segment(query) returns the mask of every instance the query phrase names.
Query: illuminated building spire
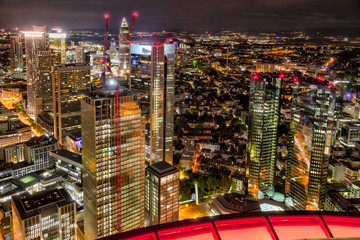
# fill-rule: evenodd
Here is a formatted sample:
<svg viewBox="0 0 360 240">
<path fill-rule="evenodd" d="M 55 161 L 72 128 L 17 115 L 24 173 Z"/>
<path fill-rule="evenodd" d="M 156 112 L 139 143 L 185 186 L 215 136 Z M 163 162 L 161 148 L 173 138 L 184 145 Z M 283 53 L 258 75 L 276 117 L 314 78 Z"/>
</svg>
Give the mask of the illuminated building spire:
<svg viewBox="0 0 360 240">
<path fill-rule="evenodd" d="M 121 25 L 121 28 L 125 27 L 128 28 L 128 24 L 127 23 L 126 18 L 123 18 Z"/>
</svg>

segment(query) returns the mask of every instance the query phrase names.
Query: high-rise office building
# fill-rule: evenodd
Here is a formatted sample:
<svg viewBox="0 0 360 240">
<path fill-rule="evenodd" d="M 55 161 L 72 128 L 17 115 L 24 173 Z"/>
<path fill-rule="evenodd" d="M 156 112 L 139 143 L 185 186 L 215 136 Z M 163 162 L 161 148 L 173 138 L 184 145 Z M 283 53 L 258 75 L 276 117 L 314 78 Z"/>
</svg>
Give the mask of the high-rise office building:
<svg viewBox="0 0 360 240">
<path fill-rule="evenodd" d="M 174 102 L 174 82 L 175 60 L 175 44 L 169 44 L 149 45 L 137 44 L 131 44 L 131 81 L 130 86 L 138 95 L 140 106 L 148 124 L 146 127 L 146 144 L 147 158 L 150 158 L 150 164 L 164 160 L 172 165 L 173 162 L 173 140 Z"/>
<path fill-rule="evenodd" d="M 119 74 L 122 79 L 122 80 L 129 81 L 130 79 L 130 55 L 129 28 L 125 18 L 123 18 L 119 31 L 119 56 L 120 60 L 119 61 Z"/>
<path fill-rule="evenodd" d="M 302 81 L 303 82 L 295 82 L 293 87 L 292 110 L 292 117 L 290 125 L 290 132 L 289 155 L 286 172 L 286 178 L 285 191 L 292 200 L 293 208 L 299 210 L 323 210 L 324 200 L 326 192 L 327 171 L 328 171 L 330 149 L 331 145 L 331 136 L 332 126 L 328 118 L 332 113 L 333 101 L 330 87 L 322 83 L 310 83 Z"/>
<path fill-rule="evenodd" d="M 136 92 L 139 105 L 140 104 L 141 112 L 145 119 L 145 153 L 146 159 L 150 159 L 150 96 L 151 74 L 151 45 L 135 44 L 131 44 L 131 73 L 130 88 Z"/>
<path fill-rule="evenodd" d="M 146 168 L 145 187 L 145 226 L 148 226 L 161 224 L 176 221 L 178 221 L 179 213 L 179 170 L 166 162 L 162 161 L 153 164 Z"/>
<path fill-rule="evenodd" d="M 85 236 L 89 239 L 95 239 L 121 232 L 139 228 L 144 226 L 144 193 L 145 183 L 144 128 L 140 109 L 134 98 L 134 94 L 127 89 L 120 88 L 119 95 L 115 98 L 115 91 L 108 88 L 93 91 L 84 95 L 81 106 L 82 122 L 83 183 L 84 197 L 84 226 Z M 107 83 L 114 84 L 112 79 Z"/>
<path fill-rule="evenodd" d="M 82 46 L 77 46 L 75 49 L 75 53 L 76 63 L 79 64 L 84 64 L 85 62 L 85 56 L 84 47 Z"/>
<path fill-rule="evenodd" d="M 40 106 L 39 101 L 34 99 L 41 97 L 40 91 L 41 91 L 39 80 L 39 73 L 38 64 L 36 64 L 36 58 L 38 54 L 38 51 L 42 51 L 46 50 L 46 26 L 33 26 L 33 31 L 29 31 L 23 32 L 25 39 L 25 49 L 26 61 L 27 83 L 27 102 L 28 114 L 32 115 L 36 115 L 39 113 L 39 109 L 36 108 L 36 105 Z"/>
<path fill-rule="evenodd" d="M 249 171 L 249 181 L 248 190 L 251 195 L 257 199 L 260 191 L 265 194 L 273 185 L 274 180 L 276 159 L 277 139 L 277 133 L 279 118 L 279 104 L 281 85 L 281 78 L 274 76 L 267 76 L 255 75 L 251 81 L 250 92 L 249 117 L 248 163 Z"/>
<path fill-rule="evenodd" d="M 23 47 L 22 40 L 20 35 L 12 35 L 14 36 L 10 36 L 10 43 L 11 47 L 10 51 L 11 65 L 12 70 L 16 72 L 21 72 L 24 70 L 23 55 Z"/>
<path fill-rule="evenodd" d="M 13 196 L 11 201 L 12 209 L 12 217 L 11 222 L 12 232 L 12 239 L 16 240 L 35 239 L 46 239 L 53 240 L 57 239 L 64 240 L 76 240 L 76 234 L 75 229 L 76 223 L 75 219 L 76 211 L 76 204 L 69 194 L 63 189 L 55 189 L 53 190 L 46 190 L 29 196 L 29 194 L 25 194 Z"/>
<path fill-rule="evenodd" d="M 88 65 L 78 64 L 74 64 L 70 65 L 62 65 L 53 67 L 52 76 L 52 85 L 53 91 L 52 101 L 53 106 L 54 136 L 63 144 L 66 137 L 72 132 L 79 131 L 81 127 L 81 103 L 82 93 L 89 90 L 90 86 L 90 68 Z"/>
<path fill-rule="evenodd" d="M 56 65 L 65 64 L 66 62 L 66 33 L 63 33 L 61 29 L 52 29 L 52 30 L 48 35 L 49 47 L 52 52 L 53 56 L 53 64 Z"/>
<path fill-rule="evenodd" d="M 103 70 L 102 65 L 103 67 L 102 61 L 103 63 L 103 55 L 100 55 L 95 53 L 91 53 L 90 56 L 90 78 L 92 86 L 93 89 L 102 87 L 101 86 L 102 76 Z M 109 72 L 105 70 L 106 78 L 109 78 Z"/>
<path fill-rule="evenodd" d="M 38 88 L 35 90 L 36 94 L 35 96 L 39 103 L 35 105 L 35 115 L 37 115 L 43 111 L 53 111 L 52 88 L 52 79 L 51 75 L 52 61 L 52 55 L 51 51 L 38 51 L 36 55 L 36 62 L 38 74 L 37 72 L 36 87 Z"/>
</svg>

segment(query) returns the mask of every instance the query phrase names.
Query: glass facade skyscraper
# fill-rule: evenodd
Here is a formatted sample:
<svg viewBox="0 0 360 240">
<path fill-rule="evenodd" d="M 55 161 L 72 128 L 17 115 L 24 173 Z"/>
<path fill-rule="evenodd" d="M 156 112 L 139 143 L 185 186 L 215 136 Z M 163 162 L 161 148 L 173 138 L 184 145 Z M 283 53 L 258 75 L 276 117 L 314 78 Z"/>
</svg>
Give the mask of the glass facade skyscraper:
<svg viewBox="0 0 360 240">
<path fill-rule="evenodd" d="M 17 35 L 12 35 L 10 38 L 10 43 L 11 47 L 10 50 L 11 66 L 13 71 L 17 72 L 21 72 L 24 70 L 23 55 L 23 45 L 22 40 L 23 42 L 21 35 L 19 35 L 15 34 Z"/>
<path fill-rule="evenodd" d="M 150 160 L 150 164 L 161 161 L 165 161 L 172 165 L 173 161 L 173 132 L 174 110 L 174 83 L 175 61 L 175 44 L 169 44 L 149 45 L 139 44 L 131 44 L 131 81 L 130 86 L 137 94 L 141 109 L 146 121 L 146 157 Z"/>
<path fill-rule="evenodd" d="M 162 44 L 160 45 L 153 45 L 151 53 L 151 81 L 150 92 L 151 92 L 150 101 L 150 164 L 161 161 L 165 161 L 172 165 L 173 163 L 173 139 L 174 105 L 174 82 L 175 60 L 175 44 Z"/>
<path fill-rule="evenodd" d="M 49 47 L 52 52 L 53 56 L 53 64 L 56 65 L 65 64 L 66 62 L 66 33 L 62 33 L 62 29 L 52 29 L 52 30 L 48 35 Z"/>
<path fill-rule="evenodd" d="M 324 198 L 325 199 L 327 175 L 331 142 L 331 135 L 332 125 L 328 118 L 332 112 L 333 100 L 330 88 L 324 84 L 320 83 L 295 82 L 293 87 L 292 110 L 292 117 L 290 125 L 290 133 L 289 156 L 287 164 L 285 191 L 292 200 L 292 207 L 297 210 L 323 210 Z"/>
<path fill-rule="evenodd" d="M 76 64 L 67 65 L 63 64 L 63 65 L 53 67 L 52 72 L 52 99 L 53 111 L 54 131 L 54 135 L 62 144 L 65 139 L 71 132 L 80 131 L 81 125 L 81 100 L 82 96 L 81 93 L 88 91 L 90 87 L 90 65 Z"/>
<path fill-rule="evenodd" d="M 281 85 L 281 78 L 277 77 L 271 77 L 267 75 L 255 75 L 251 81 L 250 92 L 249 117 L 249 129 L 248 152 L 249 183 L 248 188 L 249 194 L 257 199 L 260 191 L 265 194 L 268 191 L 273 187 L 275 171 L 277 142 L 277 133 L 279 118 L 279 104 Z"/>
<path fill-rule="evenodd" d="M 39 73 L 38 64 L 36 64 L 36 60 L 38 53 L 38 51 L 42 51 L 46 50 L 46 26 L 33 26 L 33 31 L 29 31 L 23 32 L 25 39 L 25 48 L 26 62 L 27 84 L 27 103 L 28 113 L 31 115 L 36 115 L 42 111 L 41 107 L 42 103 L 40 104 L 36 104 L 35 99 L 41 97 L 41 91 L 39 80 Z"/>
<path fill-rule="evenodd" d="M 84 228 L 86 239 L 95 239 L 138 228 L 144 227 L 144 204 L 145 172 L 144 139 L 144 127 L 140 109 L 134 98 L 134 94 L 127 89 L 121 87 L 119 97 L 115 97 L 115 90 L 105 89 L 100 89 L 84 95 L 81 106 L 82 128 L 83 177 L 84 203 Z"/>
<path fill-rule="evenodd" d="M 52 55 L 51 51 L 38 51 L 36 55 L 37 74 L 36 89 L 35 88 L 36 95 L 35 95 L 41 105 L 35 107 L 36 115 L 43 111 L 52 111 L 53 107 L 52 102 L 52 79 L 51 75 L 52 61 Z"/>
</svg>

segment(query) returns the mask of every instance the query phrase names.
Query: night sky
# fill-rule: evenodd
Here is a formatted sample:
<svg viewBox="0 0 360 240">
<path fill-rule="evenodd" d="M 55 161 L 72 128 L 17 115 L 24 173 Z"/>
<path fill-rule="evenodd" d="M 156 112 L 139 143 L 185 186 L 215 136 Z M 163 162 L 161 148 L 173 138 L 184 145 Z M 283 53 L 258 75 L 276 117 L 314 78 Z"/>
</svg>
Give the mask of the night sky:
<svg viewBox="0 0 360 240">
<path fill-rule="evenodd" d="M 200 31 L 207 30 L 287 30 L 332 27 L 360 27 L 360 0 L 231 0 L 180 0 L 176 1 L 170 0 L 48 0 L 0 0 L 0 28 L 18 27 L 23 29 L 34 24 L 42 24 L 52 27 L 58 26 L 65 29 L 102 28 L 104 24 L 103 13 L 110 13 L 110 27 L 115 29 L 119 26 L 122 17 L 130 17 L 132 12 L 136 11 L 140 14 L 135 25 L 135 31 L 178 30 Z"/>
</svg>

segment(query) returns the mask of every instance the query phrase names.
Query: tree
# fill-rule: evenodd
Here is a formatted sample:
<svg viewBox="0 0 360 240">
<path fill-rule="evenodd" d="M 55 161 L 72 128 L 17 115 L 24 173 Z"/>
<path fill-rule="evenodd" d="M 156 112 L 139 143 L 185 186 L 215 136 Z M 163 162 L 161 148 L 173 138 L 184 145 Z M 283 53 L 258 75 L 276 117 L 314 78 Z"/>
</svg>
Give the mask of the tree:
<svg viewBox="0 0 360 240">
<path fill-rule="evenodd" d="M 10 217 L 5 217 L 1 219 L 0 225 L 1 229 L 1 233 L 4 234 L 10 231 Z"/>
<path fill-rule="evenodd" d="M 333 177 L 333 171 L 329 169 L 328 170 L 327 178 L 330 179 L 334 178 Z"/>
<path fill-rule="evenodd" d="M 190 114 L 195 115 L 197 117 L 199 117 L 199 110 L 195 108 L 193 108 L 190 110 Z"/>
<path fill-rule="evenodd" d="M 197 180 L 197 182 L 198 186 L 202 193 L 203 195 L 205 190 L 205 189 L 207 186 L 207 179 L 205 175 L 200 175 L 200 176 Z"/>
<path fill-rule="evenodd" d="M 237 186 L 234 180 L 233 182 L 232 180 L 231 185 L 232 192 L 237 191 Z"/>
<path fill-rule="evenodd" d="M 206 181 L 207 189 L 212 190 L 213 193 L 219 185 L 218 177 L 213 175 L 210 175 L 207 179 Z"/>
<path fill-rule="evenodd" d="M 230 187 L 231 183 L 230 179 L 226 176 L 221 176 L 219 184 L 219 188 L 224 191 L 227 191 Z"/>
<path fill-rule="evenodd" d="M 9 226 L 10 224 L 10 217 L 4 217 L 3 219 L 2 217 L 0 224 L 5 227 L 5 226 Z"/>
<path fill-rule="evenodd" d="M 195 130 L 198 134 L 199 133 L 203 132 L 203 126 L 201 124 L 197 124 L 196 126 L 195 124 Z"/>
<path fill-rule="evenodd" d="M 189 180 L 185 179 L 184 179 L 180 181 L 180 188 L 179 195 L 180 193 L 180 198 L 182 201 L 186 200 L 190 200 L 191 198 L 191 186 L 189 182 Z"/>
<path fill-rule="evenodd" d="M 173 160 L 174 164 L 179 164 L 179 162 L 181 158 L 181 153 L 177 151 L 174 151 L 174 153 Z"/>
<path fill-rule="evenodd" d="M 175 126 L 177 126 L 181 129 L 186 128 L 188 125 L 187 120 L 185 118 L 179 117 L 175 120 Z"/>
</svg>

